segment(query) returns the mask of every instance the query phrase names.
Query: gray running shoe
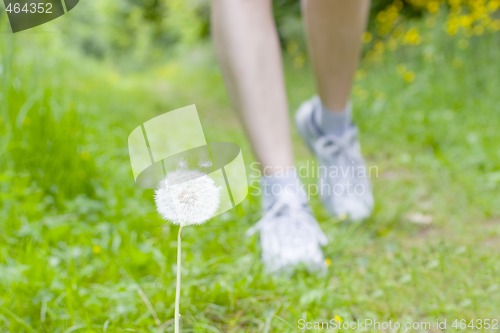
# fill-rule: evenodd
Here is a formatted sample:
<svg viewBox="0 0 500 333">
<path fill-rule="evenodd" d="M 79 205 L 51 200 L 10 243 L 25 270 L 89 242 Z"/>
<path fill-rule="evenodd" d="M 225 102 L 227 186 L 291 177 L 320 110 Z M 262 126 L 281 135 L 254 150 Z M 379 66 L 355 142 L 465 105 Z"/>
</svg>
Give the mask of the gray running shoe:
<svg viewBox="0 0 500 333">
<path fill-rule="evenodd" d="M 324 134 L 314 120 L 314 113 L 319 112 L 320 102 L 319 97 L 315 97 L 303 103 L 297 112 L 295 118 L 299 133 L 311 151 L 315 154 L 319 164 L 318 181 L 319 191 L 324 207 L 335 217 L 352 220 L 361 220 L 370 216 L 373 209 L 374 201 L 368 171 L 362 156 L 357 135 L 357 128 L 352 123 L 340 138 L 333 135 Z"/>
</svg>

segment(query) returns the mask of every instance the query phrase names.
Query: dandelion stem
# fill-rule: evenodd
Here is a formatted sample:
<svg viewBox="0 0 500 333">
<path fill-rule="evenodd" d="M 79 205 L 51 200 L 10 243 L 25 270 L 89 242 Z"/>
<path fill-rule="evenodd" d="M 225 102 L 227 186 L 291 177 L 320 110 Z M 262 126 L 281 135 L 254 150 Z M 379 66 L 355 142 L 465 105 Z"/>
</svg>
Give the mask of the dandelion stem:
<svg viewBox="0 0 500 333">
<path fill-rule="evenodd" d="M 177 250 L 177 259 L 176 282 L 176 287 L 175 308 L 175 333 L 180 333 L 180 299 L 181 277 L 181 240 L 182 226 L 180 226 L 179 229 L 178 233 Z"/>
</svg>

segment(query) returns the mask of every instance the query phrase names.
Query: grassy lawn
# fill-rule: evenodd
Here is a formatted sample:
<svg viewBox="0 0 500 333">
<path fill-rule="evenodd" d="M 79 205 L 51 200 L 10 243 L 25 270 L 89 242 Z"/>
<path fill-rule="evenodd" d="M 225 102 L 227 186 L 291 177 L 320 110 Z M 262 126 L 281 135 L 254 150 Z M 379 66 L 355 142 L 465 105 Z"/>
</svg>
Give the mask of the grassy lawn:
<svg viewBox="0 0 500 333">
<path fill-rule="evenodd" d="M 360 70 L 353 92 L 355 119 L 361 130 L 361 139 L 368 163 L 379 170 L 373 182 L 377 201 L 374 216 L 362 224 L 350 224 L 329 218 L 315 197 L 312 202 L 316 215 L 331 241 L 324 251 L 330 265 L 326 276 L 317 277 L 298 270 L 293 276 L 278 277 L 265 274 L 259 261 L 258 239 L 247 239 L 243 233 L 260 218 L 259 199 L 251 196 L 240 207 L 201 226 L 186 229 L 184 233 L 184 258 L 181 312 L 185 332 L 297 332 L 300 319 L 310 322 L 338 319 L 346 323 L 369 318 L 381 322 L 432 322 L 447 319 L 449 332 L 454 319 L 500 319 L 500 110 L 497 99 L 500 88 L 499 35 L 485 35 L 460 44 L 437 33 L 434 42 L 389 53 L 379 62 L 366 61 Z M 247 165 L 254 160 L 236 117 L 231 109 L 209 45 L 201 45 L 163 65 L 140 72 L 118 71 L 108 65 L 82 56 L 51 40 L 51 34 L 29 34 L 1 37 L 0 46 L 0 332 L 173 332 L 175 277 L 176 228 L 164 223 L 155 211 L 152 193 L 135 187 L 128 159 L 127 136 L 134 127 L 151 117 L 188 104 L 196 103 L 209 141 L 232 141 L 242 146 Z M 291 56 L 285 59 L 291 110 L 315 92 L 308 64 L 300 65 Z M 306 165 L 312 159 L 294 132 L 297 165 Z M 352 329 L 343 331 L 390 332 L 386 329 Z M 409 330 L 409 332 L 438 332 L 437 328 Z"/>
</svg>

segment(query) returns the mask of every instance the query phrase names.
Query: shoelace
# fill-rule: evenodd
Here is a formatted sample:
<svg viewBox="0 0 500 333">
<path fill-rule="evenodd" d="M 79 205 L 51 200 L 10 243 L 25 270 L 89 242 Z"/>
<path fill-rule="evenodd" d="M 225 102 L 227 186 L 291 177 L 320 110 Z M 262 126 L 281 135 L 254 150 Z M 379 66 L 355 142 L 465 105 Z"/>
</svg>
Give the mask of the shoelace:
<svg viewBox="0 0 500 333">
<path fill-rule="evenodd" d="M 328 156 L 332 158 L 338 155 L 339 152 L 344 152 L 340 156 L 348 157 L 346 158 L 357 161 L 359 156 L 352 154 L 353 150 L 350 147 L 357 137 L 357 129 L 354 127 L 347 130 L 342 137 L 338 137 L 331 135 L 324 135 L 317 139 L 317 140 L 314 144 L 314 149 L 318 155 L 323 156 Z"/>
<path fill-rule="evenodd" d="M 353 145 L 357 139 L 357 129 L 353 127 L 347 130 L 341 138 L 331 135 L 324 135 L 317 140 L 314 145 L 315 150 L 319 156 L 326 157 L 332 165 L 335 165 L 345 169 L 337 170 L 343 174 L 350 174 L 354 177 L 349 179 L 351 181 L 364 183 L 364 180 L 357 177 L 359 170 L 356 168 L 365 168 L 365 164 L 360 155 L 354 148 Z M 341 177 L 338 181 L 347 181 L 348 178 Z"/>
<path fill-rule="evenodd" d="M 273 223 L 284 223 L 281 220 L 281 216 L 285 213 L 289 218 L 286 223 L 290 226 L 289 230 L 294 231 L 307 227 L 318 241 L 322 245 L 326 245 L 329 241 L 315 220 L 311 215 L 308 210 L 296 195 L 285 191 L 281 196 L 256 224 L 245 233 L 249 237 L 269 226 Z"/>
</svg>

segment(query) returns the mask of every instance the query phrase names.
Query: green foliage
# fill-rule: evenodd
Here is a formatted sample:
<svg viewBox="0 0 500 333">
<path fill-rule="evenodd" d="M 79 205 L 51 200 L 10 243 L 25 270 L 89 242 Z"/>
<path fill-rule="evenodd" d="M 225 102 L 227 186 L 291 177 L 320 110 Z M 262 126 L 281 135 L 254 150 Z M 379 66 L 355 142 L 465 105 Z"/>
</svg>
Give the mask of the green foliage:
<svg viewBox="0 0 500 333">
<path fill-rule="evenodd" d="M 13 188 L 5 188 L 7 194 L 18 187 L 37 192 L 47 206 L 60 203 L 79 194 L 92 195 L 95 176 L 96 172 L 93 161 L 88 158 L 82 147 L 85 141 L 83 134 L 84 127 L 78 116 L 78 104 L 57 93 L 69 87 L 59 79 L 49 79 L 59 67 L 49 59 L 34 63 L 30 57 L 20 56 L 16 40 L 8 38 L 0 46 L 0 67 L 4 71 L 0 85 L 2 108 L 0 123 L 2 135 L 7 139 L 2 144 L 3 157 L 0 164 L 7 181 L 3 185 L 11 184 Z M 47 62 L 40 66 L 43 61 Z"/>
</svg>

